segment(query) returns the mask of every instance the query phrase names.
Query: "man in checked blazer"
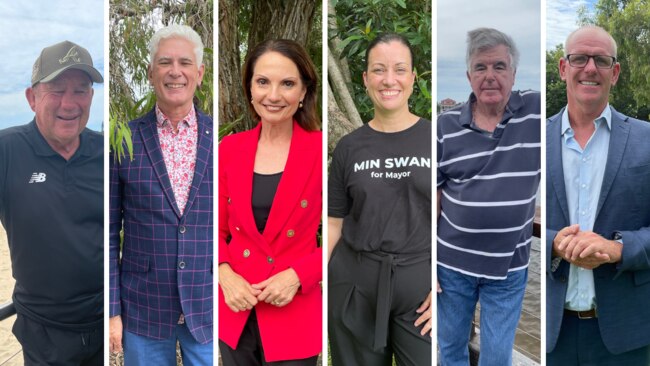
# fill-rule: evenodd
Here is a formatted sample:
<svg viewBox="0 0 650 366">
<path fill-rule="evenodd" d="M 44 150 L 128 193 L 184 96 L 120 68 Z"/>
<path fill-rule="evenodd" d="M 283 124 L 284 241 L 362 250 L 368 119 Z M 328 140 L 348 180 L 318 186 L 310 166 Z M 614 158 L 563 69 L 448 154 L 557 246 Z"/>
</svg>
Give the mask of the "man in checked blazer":
<svg viewBox="0 0 650 366">
<path fill-rule="evenodd" d="M 148 75 L 157 99 L 156 107 L 144 116 L 129 123 L 133 141 L 133 160 L 126 157 L 118 163 L 113 155 L 110 160 L 110 348 L 112 352 L 124 350 L 125 365 L 176 365 L 176 342 L 179 341 L 184 365 L 212 365 L 213 317 L 213 126 L 212 118 L 203 114 L 192 103 L 195 90 L 202 80 L 204 69 L 202 62 L 203 44 L 198 34 L 187 26 L 171 25 L 156 32 L 149 44 L 150 60 Z M 120 251 L 120 233 L 123 229 L 123 242 Z"/>
<path fill-rule="evenodd" d="M 650 144 L 650 124 L 621 114 L 608 104 L 609 90 L 617 82 L 621 67 L 617 61 L 616 42 L 603 28 L 586 25 L 572 33 L 565 42 L 565 55 L 559 62 L 560 75 L 567 85 L 567 107 L 547 120 L 546 249 L 546 293 L 547 365 L 650 365 Z"/>
</svg>

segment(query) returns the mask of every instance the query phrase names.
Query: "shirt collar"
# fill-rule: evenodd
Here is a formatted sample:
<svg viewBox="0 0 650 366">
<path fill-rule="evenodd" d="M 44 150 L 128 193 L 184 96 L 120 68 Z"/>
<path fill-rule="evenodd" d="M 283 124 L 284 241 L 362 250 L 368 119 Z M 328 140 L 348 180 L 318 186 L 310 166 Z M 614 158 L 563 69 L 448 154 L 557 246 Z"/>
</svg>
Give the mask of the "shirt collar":
<svg viewBox="0 0 650 366">
<path fill-rule="evenodd" d="M 515 91 L 511 91 L 511 95 L 505 108 L 505 111 L 503 115 L 502 120 L 499 124 L 502 124 L 504 120 L 508 120 L 514 114 L 523 106 L 523 99 L 520 93 Z M 473 119 L 472 110 L 472 103 L 476 102 L 476 95 L 472 92 L 468 98 L 468 102 L 464 104 L 461 108 L 461 114 L 459 120 L 462 126 L 469 128 L 471 127 L 471 123 Z"/>
<path fill-rule="evenodd" d="M 38 128 L 38 127 L 34 118 L 30 124 L 32 130 L 29 138 L 36 154 L 42 156 L 62 156 L 54 150 L 49 144 Z M 86 129 L 83 129 L 79 136 L 79 145 L 73 156 L 68 160 L 72 160 L 77 155 L 81 155 L 88 156 L 92 155 L 92 151 L 86 135 Z"/>
<path fill-rule="evenodd" d="M 604 119 L 608 128 L 611 132 L 611 123 L 612 117 L 611 108 L 608 103 L 599 116 L 594 120 L 595 127 L 597 130 Z M 568 106 L 564 110 L 562 115 L 561 126 L 561 134 L 564 136 L 567 131 L 572 130 L 569 119 Z"/>
<path fill-rule="evenodd" d="M 159 128 L 164 127 L 168 125 L 169 119 L 162 111 L 156 102 L 155 109 L 156 119 L 156 123 Z M 194 126 L 197 122 L 196 112 L 194 107 L 192 107 L 186 116 L 182 118 L 180 122 L 184 122 L 190 127 Z"/>
</svg>

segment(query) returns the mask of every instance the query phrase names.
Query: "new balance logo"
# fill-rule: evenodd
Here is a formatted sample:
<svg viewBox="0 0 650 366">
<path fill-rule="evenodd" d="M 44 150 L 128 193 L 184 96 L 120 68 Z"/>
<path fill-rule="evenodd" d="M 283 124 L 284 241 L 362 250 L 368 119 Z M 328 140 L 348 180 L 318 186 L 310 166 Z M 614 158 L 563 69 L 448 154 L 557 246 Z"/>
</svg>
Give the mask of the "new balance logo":
<svg viewBox="0 0 650 366">
<path fill-rule="evenodd" d="M 40 173 L 34 172 L 36 173 L 33 173 L 29 181 L 29 184 L 34 183 L 41 183 L 46 181 L 46 174 L 44 173 Z"/>
</svg>

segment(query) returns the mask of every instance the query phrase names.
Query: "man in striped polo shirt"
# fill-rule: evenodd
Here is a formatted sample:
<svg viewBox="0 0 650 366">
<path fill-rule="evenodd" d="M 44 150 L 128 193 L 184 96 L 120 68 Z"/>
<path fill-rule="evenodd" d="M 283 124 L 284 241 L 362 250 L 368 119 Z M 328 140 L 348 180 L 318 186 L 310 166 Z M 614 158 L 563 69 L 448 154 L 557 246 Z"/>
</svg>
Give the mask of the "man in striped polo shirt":
<svg viewBox="0 0 650 366">
<path fill-rule="evenodd" d="M 650 365 L 650 205 L 650 124 L 618 113 L 608 102 L 610 89 L 617 83 L 622 68 L 617 59 L 617 43 L 604 29 L 594 26 L 585 26 L 571 33 L 566 40 L 564 56 L 559 63 L 560 76 L 567 84 L 567 107 L 547 120 L 547 201 L 546 260 L 547 365 Z"/>
<path fill-rule="evenodd" d="M 512 349 L 526 284 L 535 207 L 535 200 L 540 178 L 540 93 L 532 91 L 512 92 L 519 56 L 517 49 L 511 37 L 495 29 L 481 28 L 469 32 L 467 40 L 467 76 L 472 88 L 468 102 L 439 116 L 437 128 L 437 184 L 438 202 L 437 271 L 439 284 L 437 305 L 438 313 L 438 340 L 442 365 L 468 365 L 468 345 L 473 316 L 477 302 L 481 303 L 481 344 L 480 365 L 511 365 Z"/>
</svg>

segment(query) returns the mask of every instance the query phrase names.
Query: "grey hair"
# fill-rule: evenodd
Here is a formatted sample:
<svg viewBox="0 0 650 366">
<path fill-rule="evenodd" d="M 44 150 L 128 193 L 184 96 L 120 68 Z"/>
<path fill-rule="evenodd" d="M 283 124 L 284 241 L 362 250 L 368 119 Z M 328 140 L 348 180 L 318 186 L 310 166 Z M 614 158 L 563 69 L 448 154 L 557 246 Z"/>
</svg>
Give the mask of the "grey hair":
<svg viewBox="0 0 650 366">
<path fill-rule="evenodd" d="M 482 52 L 497 46 L 502 45 L 507 46 L 512 67 L 516 70 L 518 66 L 520 55 L 518 50 L 513 40 L 509 35 L 492 28 L 478 28 L 468 32 L 467 37 L 467 52 L 466 56 L 467 70 L 471 70 L 471 57 L 478 52 Z"/>
<path fill-rule="evenodd" d="M 567 47 L 570 42 L 577 33 L 582 30 L 591 29 L 599 31 L 607 36 L 611 44 L 613 52 L 613 57 L 617 57 L 617 44 L 614 38 L 603 28 L 599 26 L 590 24 L 588 25 L 584 25 L 570 33 L 566 39 L 564 45 L 564 57 L 568 56 L 568 51 Z"/>
<path fill-rule="evenodd" d="M 202 63 L 203 53 L 204 46 L 200 36 L 190 26 L 175 24 L 171 24 L 158 30 L 153 36 L 148 44 L 148 48 L 150 55 L 150 62 L 153 62 L 154 56 L 158 50 L 159 44 L 162 40 L 172 38 L 182 38 L 187 40 L 194 45 L 194 51 L 196 58 L 197 64 L 199 67 Z"/>
</svg>

